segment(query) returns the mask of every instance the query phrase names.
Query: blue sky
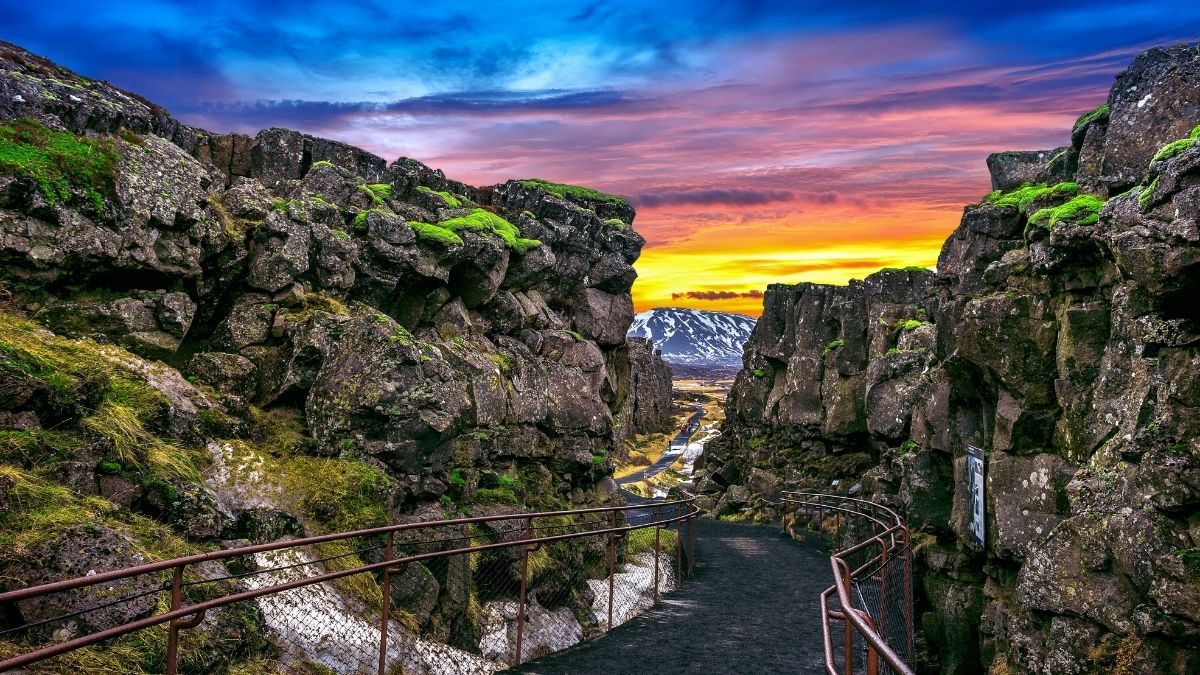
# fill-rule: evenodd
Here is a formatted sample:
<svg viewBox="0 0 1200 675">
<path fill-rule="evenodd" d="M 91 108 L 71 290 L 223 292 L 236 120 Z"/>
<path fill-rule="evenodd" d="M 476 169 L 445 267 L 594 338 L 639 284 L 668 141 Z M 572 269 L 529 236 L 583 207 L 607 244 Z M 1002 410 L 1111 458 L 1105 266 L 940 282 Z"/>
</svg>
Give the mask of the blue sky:
<svg viewBox="0 0 1200 675">
<path fill-rule="evenodd" d="M 89 76 L 110 81 L 160 103 L 184 120 L 219 132 L 285 126 L 351 142 L 387 157 L 412 156 L 476 185 L 529 176 L 584 183 L 632 197 L 640 212 L 637 227 L 648 239 L 635 292 L 641 307 L 667 302 L 676 291 L 751 291 L 776 281 L 844 281 L 879 263 L 931 264 L 965 201 L 988 191 L 983 159 L 989 151 L 1062 146 L 1074 116 L 1103 102 L 1113 76 L 1145 47 L 1200 38 L 1200 3 L 1156 0 L 1144 2 L 724 2 L 446 3 L 205 2 L 53 2 L 31 11 L 30 4 L 2 0 L 0 36 Z M 703 270 L 702 279 L 680 279 L 680 269 Z M 721 259 L 705 267 L 711 248 L 720 247 Z"/>
</svg>

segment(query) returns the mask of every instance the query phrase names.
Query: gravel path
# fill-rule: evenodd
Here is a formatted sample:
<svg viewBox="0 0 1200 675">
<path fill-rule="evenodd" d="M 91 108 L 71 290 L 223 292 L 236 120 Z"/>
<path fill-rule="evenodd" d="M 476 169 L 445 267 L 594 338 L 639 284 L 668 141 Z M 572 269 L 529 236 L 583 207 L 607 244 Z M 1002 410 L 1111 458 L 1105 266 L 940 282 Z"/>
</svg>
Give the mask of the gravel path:
<svg viewBox="0 0 1200 675">
<path fill-rule="evenodd" d="M 508 672 L 543 674 L 587 674 L 640 675 L 684 673 L 823 673 L 823 657 L 818 595 L 832 582 L 828 557 L 782 536 L 774 528 L 699 519 L 697 531 L 697 561 L 695 574 L 654 608 L 613 630 L 609 635 L 533 661 Z"/>
</svg>

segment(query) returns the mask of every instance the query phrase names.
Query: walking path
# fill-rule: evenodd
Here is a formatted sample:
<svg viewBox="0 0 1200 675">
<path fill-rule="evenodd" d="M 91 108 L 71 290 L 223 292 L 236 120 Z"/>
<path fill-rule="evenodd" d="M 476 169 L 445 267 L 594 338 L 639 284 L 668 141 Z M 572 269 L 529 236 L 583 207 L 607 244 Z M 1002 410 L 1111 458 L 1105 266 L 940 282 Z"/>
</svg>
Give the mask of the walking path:
<svg viewBox="0 0 1200 675">
<path fill-rule="evenodd" d="M 530 662 L 508 672 L 548 675 L 552 674 L 661 675 L 692 673 L 823 673 L 823 654 L 818 595 L 832 583 L 829 558 L 780 534 L 777 528 L 706 520 L 698 520 L 695 573 L 677 590 L 664 596 L 660 604 L 613 630 L 609 635 Z"/>
<path fill-rule="evenodd" d="M 665 470 L 683 455 L 686 450 L 688 440 L 696 431 L 706 411 L 702 406 L 696 405 L 696 411 L 689 419 L 680 432 L 676 435 L 662 455 L 652 464 L 645 469 L 615 480 L 618 485 L 627 485 L 645 480 Z"/>
</svg>

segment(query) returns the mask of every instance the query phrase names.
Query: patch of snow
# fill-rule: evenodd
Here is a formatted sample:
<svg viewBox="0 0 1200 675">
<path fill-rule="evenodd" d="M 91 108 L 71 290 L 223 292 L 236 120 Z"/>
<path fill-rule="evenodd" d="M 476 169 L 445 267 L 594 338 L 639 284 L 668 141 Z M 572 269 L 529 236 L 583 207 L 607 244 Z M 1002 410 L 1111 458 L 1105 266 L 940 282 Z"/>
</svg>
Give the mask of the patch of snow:
<svg viewBox="0 0 1200 675">
<path fill-rule="evenodd" d="M 379 642 L 379 617 L 365 606 L 338 593 L 330 583 L 315 584 L 261 597 L 256 600 L 272 637 L 281 646 L 286 666 L 305 660 L 320 664 L 340 673 L 375 672 L 378 664 Z M 423 640 L 411 634 L 394 621 L 389 624 L 386 662 L 392 670 L 399 664 L 405 673 L 425 674 L 494 673 L 505 666 L 442 644 Z M 249 589 L 256 589 L 322 574 L 325 570 L 320 565 L 306 565 L 272 573 L 246 577 L 244 582 Z M 261 567 L 276 567 L 310 562 L 314 559 L 298 548 L 255 554 L 255 562 Z"/>
<path fill-rule="evenodd" d="M 651 607 L 654 602 L 654 574 L 655 556 L 652 551 L 633 555 L 624 567 L 613 576 L 613 628 L 620 625 Z M 608 579 L 587 581 L 595 596 L 591 610 L 595 622 L 602 627 L 608 627 L 608 602 L 609 594 Z M 677 587 L 672 557 L 665 553 L 659 553 L 659 593 L 665 593 Z"/>
</svg>

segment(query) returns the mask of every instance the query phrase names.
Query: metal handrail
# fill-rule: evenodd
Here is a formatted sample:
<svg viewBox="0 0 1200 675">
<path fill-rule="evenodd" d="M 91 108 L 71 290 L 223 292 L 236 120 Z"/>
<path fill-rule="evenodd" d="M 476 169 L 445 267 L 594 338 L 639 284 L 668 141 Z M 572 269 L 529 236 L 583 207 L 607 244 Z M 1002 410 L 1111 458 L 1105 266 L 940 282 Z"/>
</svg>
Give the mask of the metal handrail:
<svg viewBox="0 0 1200 675">
<path fill-rule="evenodd" d="M 609 534 L 609 629 L 612 625 L 612 590 L 616 540 L 630 531 L 652 527 L 659 529 L 675 523 L 687 525 L 687 535 L 681 531 L 677 554 L 687 548 L 688 564 L 680 569 L 690 575 L 694 568 L 695 542 L 695 520 L 700 513 L 693 496 L 685 493 L 685 498 L 668 502 L 545 512 L 504 514 L 401 524 L 269 543 L 192 555 L 19 589 L 0 594 L 0 604 L 18 601 L 167 570 L 173 570 L 171 610 L 38 649 L 0 661 L 1 673 L 107 640 L 169 622 L 167 674 L 176 674 L 177 631 L 198 625 L 208 610 L 293 589 L 365 573 L 383 570 L 384 608 L 389 600 L 388 587 L 391 570 L 413 562 L 513 547 L 522 547 L 521 610 L 518 614 L 516 662 L 521 660 L 521 639 L 529 552 L 545 543 Z M 181 591 L 185 567 L 196 563 L 376 535 L 387 535 L 385 560 L 242 592 L 188 605 L 182 605 Z M 396 532 L 512 520 L 523 521 L 523 536 L 513 540 L 446 550 L 393 557 Z M 609 513 L 611 526 L 600 529 L 531 538 L 534 519 Z M 617 526 L 617 515 L 626 511 L 655 509 L 655 520 L 642 524 Z M 384 674 L 388 613 L 385 608 L 381 625 L 379 674 Z M 680 506 L 683 514 L 662 519 L 663 507 Z M 659 536 L 655 535 L 655 556 L 659 554 Z M 400 545 L 420 545 L 424 542 L 414 541 Z M 655 589 L 657 594 L 657 563 Z"/>
<path fill-rule="evenodd" d="M 880 657 L 893 672 L 910 675 L 914 672 L 883 635 L 869 612 L 855 607 L 851 595 L 852 586 L 866 570 L 878 568 L 883 575 L 887 575 L 886 564 L 900 556 L 904 561 L 904 596 L 902 609 L 905 617 L 906 646 L 907 656 L 911 661 L 913 649 L 913 624 L 911 592 L 911 554 L 909 532 L 902 517 L 888 507 L 866 500 L 846 496 L 806 492 L 785 492 L 781 502 L 801 506 L 818 511 L 823 518 L 825 512 L 832 511 L 869 524 L 871 531 L 860 541 L 849 543 L 842 541 L 840 549 L 830 555 L 834 584 L 820 594 L 826 670 L 829 675 L 840 675 L 834 655 L 834 642 L 831 621 L 841 621 L 843 628 L 842 673 L 852 675 L 854 671 L 854 633 L 861 637 L 866 647 L 866 671 L 871 675 L 878 674 Z M 879 552 L 862 564 L 852 569 L 848 558 L 878 546 Z M 830 607 L 830 599 L 836 594 L 838 606 Z M 881 625 L 884 616 L 877 618 Z"/>
</svg>

